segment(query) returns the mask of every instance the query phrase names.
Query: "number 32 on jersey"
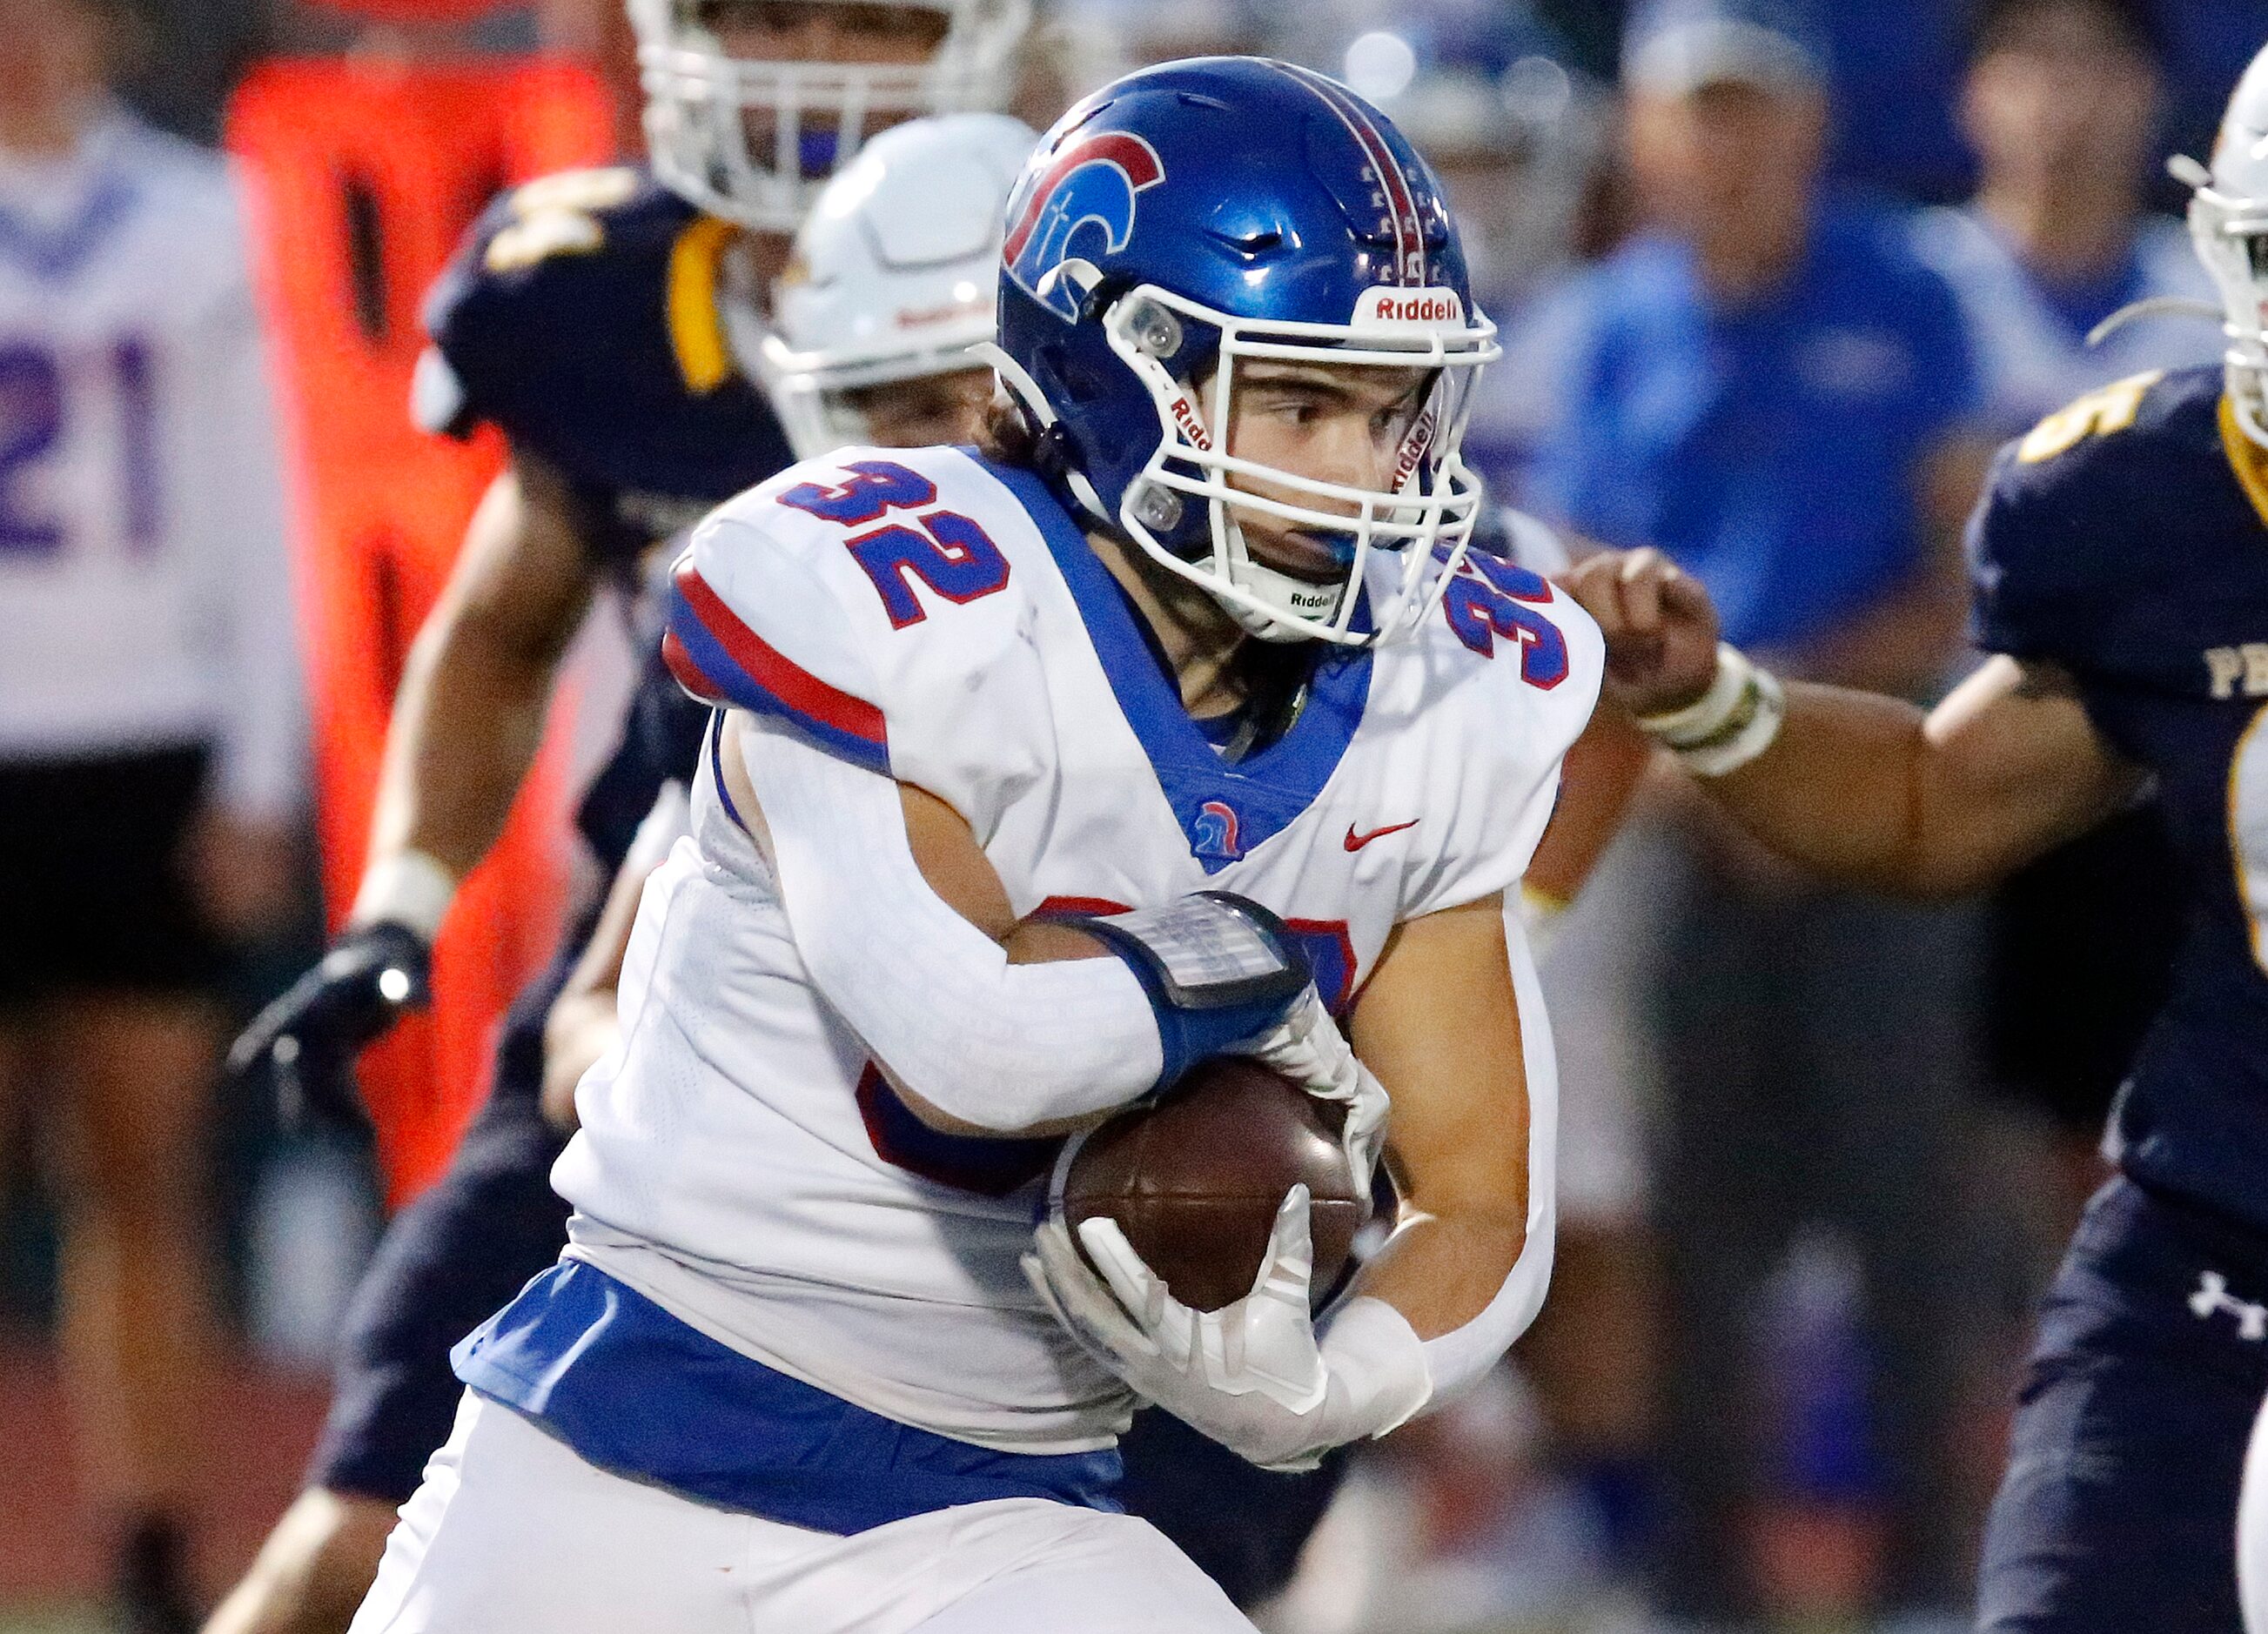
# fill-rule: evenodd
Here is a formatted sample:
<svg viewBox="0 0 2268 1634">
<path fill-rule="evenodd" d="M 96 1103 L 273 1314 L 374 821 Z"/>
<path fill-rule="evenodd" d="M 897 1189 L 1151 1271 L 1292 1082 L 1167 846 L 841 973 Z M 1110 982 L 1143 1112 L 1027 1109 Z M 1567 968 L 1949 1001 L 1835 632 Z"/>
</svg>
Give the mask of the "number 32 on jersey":
<svg viewBox="0 0 2268 1634">
<path fill-rule="evenodd" d="M 939 509 L 910 519 L 913 525 L 892 524 L 862 532 L 846 541 L 848 550 L 874 585 L 894 628 L 904 629 L 927 617 L 909 580 L 917 580 L 936 594 L 954 603 L 966 603 L 1002 590 L 1009 581 L 1010 563 L 986 532 L 973 519 Z M 777 503 L 849 528 L 865 528 L 892 512 L 924 511 L 938 499 L 934 483 L 903 466 L 880 460 L 859 460 L 843 467 L 846 480 L 833 486 L 807 482 L 780 494 Z"/>
<path fill-rule="evenodd" d="M 895 462 L 869 460 L 848 463 L 839 483 L 799 483 L 777 496 L 777 503 L 850 529 L 865 529 L 846 541 L 847 548 L 874 585 L 894 628 L 905 629 L 928 616 L 911 585 L 915 579 L 949 602 L 966 603 L 1002 590 L 1009 580 L 1011 564 L 983 527 L 968 517 L 944 510 L 926 511 L 938 498 L 932 482 Z M 1543 690 L 1555 688 L 1568 673 L 1568 654 L 1560 631 L 1536 609 L 1554 594 L 1542 578 L 1506 562 L 1476 555 L 1468 558 L 1447 586 L 1442 607 L 1451 627 L 1468 647 L 1484 657 L 1495 657 L 1497 638 L 1511 642 L 1516 649 L 1523 680 Z M 925 512 L 905 524 L 871 526 L 891 513 Z"/>
</svg>

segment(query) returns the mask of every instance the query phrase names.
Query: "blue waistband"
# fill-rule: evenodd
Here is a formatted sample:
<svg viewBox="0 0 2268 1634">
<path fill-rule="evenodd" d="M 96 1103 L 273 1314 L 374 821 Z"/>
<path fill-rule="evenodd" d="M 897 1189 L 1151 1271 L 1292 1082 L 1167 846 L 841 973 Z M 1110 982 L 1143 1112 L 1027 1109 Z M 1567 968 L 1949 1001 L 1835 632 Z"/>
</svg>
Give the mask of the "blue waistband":
<svg viewBox="0 0 2268 1634">
<path fill-rule="evenodd" d="M 663 1486 L 702 1502 L 842 1536 L 949 1506 L 1012 1498 L 1037 1498 L 1116 1513 L 1121 1463 L 1116 1449 L 1064 1455 L 1015 1454 L 988 1449 L 895 1422 L 768 1367 L 689 1327 L 639 1293 L 587 1263 L 567 1260 L 549 1269 L 451 1352 L 455 1375 L 468 1387 L 537 1421 L 596 1467 Z"/>
</svg>

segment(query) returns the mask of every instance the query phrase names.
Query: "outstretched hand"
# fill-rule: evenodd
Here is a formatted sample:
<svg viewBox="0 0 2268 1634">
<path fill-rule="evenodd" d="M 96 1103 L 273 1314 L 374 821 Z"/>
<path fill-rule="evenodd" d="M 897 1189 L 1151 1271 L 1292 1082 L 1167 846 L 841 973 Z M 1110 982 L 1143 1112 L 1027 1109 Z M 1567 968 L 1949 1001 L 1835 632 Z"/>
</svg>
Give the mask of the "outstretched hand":
<svg viewBox="0 0 2268 1634">
<path fill-rule="evenodd" d="M 1656 549 L 1645 548 L 1631 551 L 1604 551 L 1587 558 L 1557 578 L 1600 625 L 1607 647 L 1606 689 L 1613 701 L 1635 718 L 1661 715 L 1693 703 L 1708 688 L 1716 671 L 1719 622 L 1705 587 Z"/>
<path fill-rule="evenodd" d="M 245 1075 L 263 1068 L 272 1072 L 281 1115 L 290 1128 L 318 1120 L 353 1129 L 368 1123 L 354 1080 L 353 1064 L 364 1048 L 381 1036 L 407 1012 L 423 1009 L 430 1001 L 431 951 L 423 938 L 403 924 L 385 921 L 350 929 L 341 935 L 320 962 L 260 1013 L 233 1044 L 227 1061 L 232 1075 Z"/>
</svg>

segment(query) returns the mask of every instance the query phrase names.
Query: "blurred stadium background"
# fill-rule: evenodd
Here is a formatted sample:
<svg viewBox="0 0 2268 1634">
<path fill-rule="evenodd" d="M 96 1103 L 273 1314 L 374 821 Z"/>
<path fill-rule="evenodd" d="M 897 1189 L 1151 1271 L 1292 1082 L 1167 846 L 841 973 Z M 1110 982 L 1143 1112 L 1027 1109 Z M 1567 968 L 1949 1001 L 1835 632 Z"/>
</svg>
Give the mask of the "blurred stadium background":
<svg viewBox="0 0 2268 1634">
<path fill-rule="evenodd" d="M 1929 925 L 1821 930 L 1803 887 L 1696 832 L 1668 799 L 1612 857 L 1553 972 L 1570 1083 L 1568 1240 L 1552 1309 L 1493 1389 L 1394 1441 L 1363 1468 L 1271 1627 L 1316 1634 L 1653 1628 L 1655 1614 L 1742 1604 L 1774 1628 L 1955 1627 L 2030 1304 L 2093 1171 L 2092 1141 L 2164 934 L 2149 818 L 1975 909 Z M 130 0 L 118 78 L 123 98 L 158 127 L 235 152 L 260 188 L 255 249 L 292 464 L 293 545 L 313 720 L 292 912 L 233 946 L 225 998 L 245 1014 L 310 961 L 354 880 L 387 698 L 495 452 L 429 444 L 403 417 L 420 291 L 480 204 L 503 181 L 606 157 L 634 130 L 617 0 Z M 1949 280 L 1967 329 L 1959 403 L 1933 429 L 2002 438 L 2055 405 L 2075 378 L 2036 357 L 2042 313 L 2074 357 L 2079 334 L 2146 286 L 2145 251 L 2183 203 L 2161 159 L 2208 148 L 2221 102 L 2268 31 L 2264 0 L 2038 0 L 1984 8 L 2000 33 L 1980 43 L 1970 0 L 1834 0 L 1816 11 L 1831 69 L 1830 140 L 1817 195 L 1896 211 Z M 1020 112 L 1043 128 L 1071 97 L 1132 63 L 1210 49 L 1263 50 L 1336 73 L 1393 112 L 1445 172 L 1509 349 L 1474 438 L 1503 495 L 1617 538 L 1570 374 L 1605 262 L 1636 232 L 1700 231 L 1662 196 L 1622 92 L 1624 7 L 1603 0 L 1049 0 Z M 561 813 L 622 674 L 600 637 L 578 660 L 547 769 L 450 933 L 448 1003 L 372 1061 L 377 1145 L 282 1130 L 261 1086 L 223 1086 L 182 1167 L 201 1180 L 228 1332 L 189 1486 L 196 1582 L 209 1599 L 236 1577 L 294 1490 L 323 1408 L 329 1343 L 386 1211 L 434 1174 L 480 1090 L 489 1025 L 549 934 L 544 903 L 576 865 Z M 1826 1197 L 1756 1224 L 1687 1139 L 1697 1023 L 1647 1004 L 1647 955 L 1696 879 L 1725 910 L 1802 936 L 1825 997 L 1787 995 L 1765 970 L 1734 1001 L 1815 1006 L 1828 1056 L 1850 1019 L 1841 1095 L 1901 1099 L 1917 1074 L 1936 1084 L 1907 1103 L 1915 1151 L 1867 1146 L 1837 1160 L 1884 1175 L 1887 1215 L 1853 1223 Z M 84 1477 L 56 1358 L 57 1220 L 33 1077 L 0 1120 L 0 1632 L 102 1628 L 115 1524 Z M 1901 664 L 1817 625 L 1780 633 L 1798 668 L 1881 677 L 1918 696 L 1959 669 L 1949 632 Z M 1878 1053 L 1855 1020 L 1885 980 L 1884 941 L 1930 972 L 1910 1032 L 1951 1041 L 1927 1064 Z M 2132 337 L 2097 378 L 2213 354 L 2212 331 L 2169 324 Z M 1886 1320 L 1878 1278 L 1900 1242 L 1926 1240 L 1922 1326 Z M 1829 461 L 1815 481 L 1834 489 L 1837 453 L 1762 412 L 1756 463 Z M 1962 223 L 1999 232 L 2029 294 L 1964 274 Z M 1696 1299 L 1742 1365 L 1709 1373 L 1675 1341 Z M 1736 1426 L 1750 1481 L 1712 1483 L 1726 1449 L 1690 1432 L 1699 1415 Z M 1793 1108 L 1810 1093 L 1800 1077 L 1750 1084 L 1730 1107 Z M 2066 210 L 2096 241 L 2054 243 Z M 1904 368 L 1859 351 L 1835 368 Z M 0 100 L 11 66 L 0 2 Z M 1752 1160 L 1801 1167 L 1802 1148 Z"/>
</svg>

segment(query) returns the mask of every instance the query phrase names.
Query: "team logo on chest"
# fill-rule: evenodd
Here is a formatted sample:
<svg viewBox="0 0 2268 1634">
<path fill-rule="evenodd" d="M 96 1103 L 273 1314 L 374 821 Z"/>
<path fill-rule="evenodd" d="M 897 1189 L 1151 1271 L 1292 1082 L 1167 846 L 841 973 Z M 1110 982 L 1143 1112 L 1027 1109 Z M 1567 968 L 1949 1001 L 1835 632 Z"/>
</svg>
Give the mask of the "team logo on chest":
<svg viewBox="0 0 2268 1634">
<path fill-rule="evenodd" d="M 1125 250 L 1134 228 L 1139 194 L 1164 180 L 1164 168 L 1154 149 L 1142 137 L 1125 132 L 1104 132 L 1073 140 L 1064 146 L 1013 214 L 1004 252 L 1005 263 L 1017 283 L 1067 322 L 1078 321 L 1079 292 L 1059 279 L 1049 283 L 1047 276 L 1076 257 L 1080 240 L 1090 239 L 1100 252 L 1112 254 Z"/>
<path fill-rule="evenodd" d="M 1238 860 L 1244 853 L 1240 833 L 1240 821 L 1236 810 L 1220 799 L 1204 800 L 1189 826 L 1192 854 L 1203 861 L 1225 862 Z"/>
</svg>

